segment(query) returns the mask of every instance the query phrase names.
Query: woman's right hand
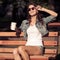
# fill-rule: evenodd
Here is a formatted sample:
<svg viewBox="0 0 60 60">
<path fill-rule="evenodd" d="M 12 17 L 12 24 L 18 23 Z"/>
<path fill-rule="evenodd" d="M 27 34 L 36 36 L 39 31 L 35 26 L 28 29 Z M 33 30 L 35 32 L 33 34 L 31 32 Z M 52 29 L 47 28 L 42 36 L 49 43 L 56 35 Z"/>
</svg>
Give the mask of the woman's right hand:
<svg viewBox="0 0 60 60">
<path fill-rule="evenodd" d="M 21 30 L 18 28 L 16 28 L 15 32 L 16 30 L 16 36 L 19 37 L 20 37 Z"/>
</svg>

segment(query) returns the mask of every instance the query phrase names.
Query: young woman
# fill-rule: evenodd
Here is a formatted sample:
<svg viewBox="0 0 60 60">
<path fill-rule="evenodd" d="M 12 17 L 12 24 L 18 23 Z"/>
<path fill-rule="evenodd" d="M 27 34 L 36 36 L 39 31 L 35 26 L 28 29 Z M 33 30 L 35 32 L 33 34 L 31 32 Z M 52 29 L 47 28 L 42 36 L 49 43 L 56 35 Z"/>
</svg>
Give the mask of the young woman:
<svg viewBox="0 0 60 60">
<path fill-rule="evenodd" d="M 27 41 L 25 45 L 26 46 L 19 46 L 16 50 L 15 48 L 13 52 L 14 56 L 14 59 L 17 60 L 23 60 L 21 59 L 25 60 L 29 60 L 29 56 L 32 55 L 38 55 L 38 54 L 42 55 L 43 51 L 43 49 L 42 36 L 43 36 L 48 33 L 47 29 L 46 28 L 46 24 L 51 21 L 56 17 L 57 17 L 57 13 L 55 12 L 40 6 L 41 5 L 37 5 L 33 3 L 30 3 L 28 6 L 28 11 L 27 9 L 28 13 L 28 19 L 23 21 L 20 27 L 19 28 L 20 30 L 24 32 L 24 37 Z M 38 11 L 43 11 L 50 14 L 51 15 L 45 18 L 42 18 Z"/>
</svg>

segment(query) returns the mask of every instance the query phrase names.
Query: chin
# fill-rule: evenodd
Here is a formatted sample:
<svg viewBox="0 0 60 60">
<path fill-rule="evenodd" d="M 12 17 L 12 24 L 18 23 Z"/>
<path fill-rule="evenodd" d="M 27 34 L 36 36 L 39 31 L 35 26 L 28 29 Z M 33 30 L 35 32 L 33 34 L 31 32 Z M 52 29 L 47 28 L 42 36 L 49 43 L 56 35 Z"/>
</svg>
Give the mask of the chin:
<svg viewBox="0 0 60 60">
<path fill-rule="evenodd" d="M 32 14 L 31 17 L 36 16 L 36 14 Z"/>
</svg>

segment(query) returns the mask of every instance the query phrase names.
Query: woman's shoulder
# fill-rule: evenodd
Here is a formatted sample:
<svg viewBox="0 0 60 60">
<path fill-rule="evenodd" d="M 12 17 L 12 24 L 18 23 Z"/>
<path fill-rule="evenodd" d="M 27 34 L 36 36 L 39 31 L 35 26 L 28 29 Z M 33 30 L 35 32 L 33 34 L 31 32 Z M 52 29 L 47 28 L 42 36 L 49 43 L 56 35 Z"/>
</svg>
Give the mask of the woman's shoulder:
<svg viewBox="0 0 60 60">
<path fill-rule="evenodd" d="M 26 19 L 27 20 L 23 20 L 22 23 L 26 23 L 30 22 Z"/>
</svg>

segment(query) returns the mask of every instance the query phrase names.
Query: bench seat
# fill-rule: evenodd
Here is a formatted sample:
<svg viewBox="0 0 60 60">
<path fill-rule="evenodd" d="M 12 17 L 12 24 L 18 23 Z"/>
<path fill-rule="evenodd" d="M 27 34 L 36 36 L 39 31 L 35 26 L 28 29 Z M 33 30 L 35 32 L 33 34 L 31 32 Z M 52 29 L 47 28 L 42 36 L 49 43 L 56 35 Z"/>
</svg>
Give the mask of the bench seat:
<svg viewBox="0 0 60 60">
<path fill-rule="evenodd" d="M 55 57 L 55 55 L 38 55 L 34 56 L 30 56 L 30 59 L 33 60 L 49 60 L 50 57 Z M 14 59 L 14 57 L 12 53 L 0 53 L 0 60 L 3 59 Z"/>
</svg>

